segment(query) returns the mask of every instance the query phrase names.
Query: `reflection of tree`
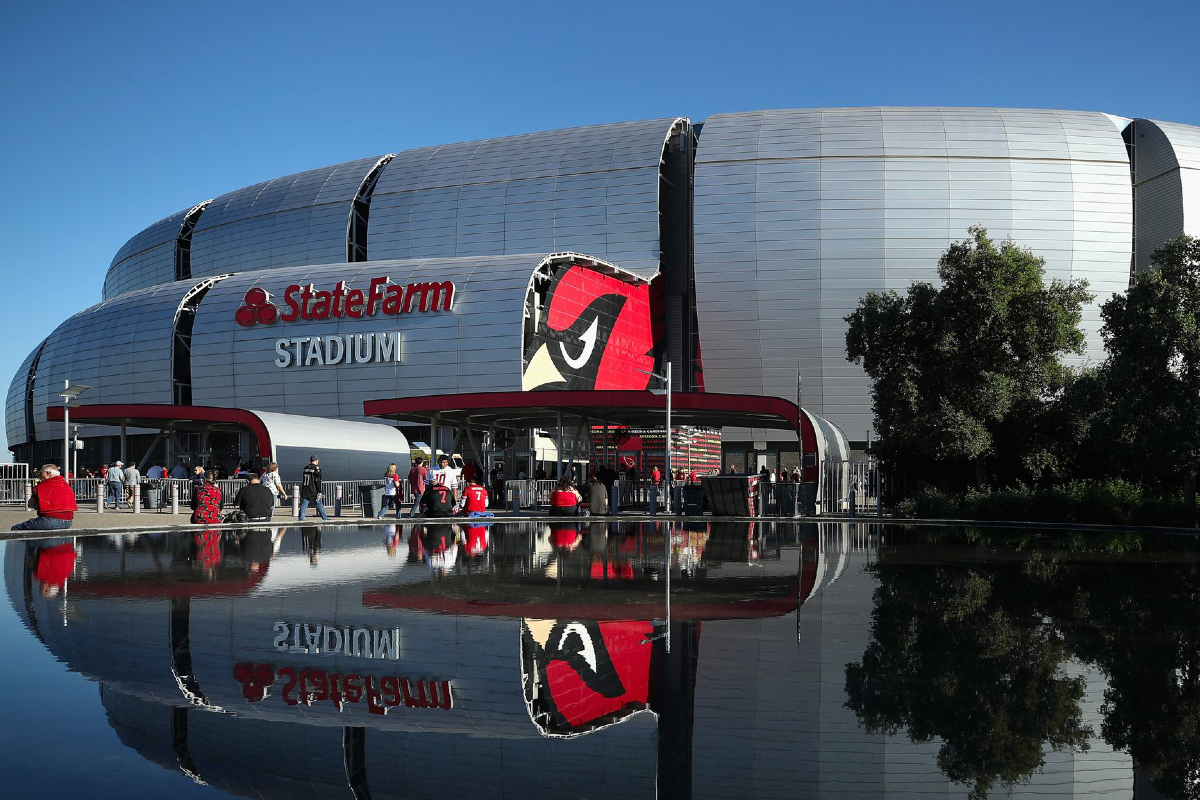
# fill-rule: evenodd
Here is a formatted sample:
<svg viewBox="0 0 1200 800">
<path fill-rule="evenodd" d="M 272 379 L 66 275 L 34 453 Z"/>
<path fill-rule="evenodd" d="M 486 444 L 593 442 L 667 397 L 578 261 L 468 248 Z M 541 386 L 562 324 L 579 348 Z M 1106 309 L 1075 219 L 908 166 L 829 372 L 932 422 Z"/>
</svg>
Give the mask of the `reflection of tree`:
<svg viewBox="0 0 1200 800">
<path fill-rule="evenodd" d="M 848 705 L 869 732 L 893 734 L 905 731 L 915 743 L 942 738 L 937 765 L 951 780 L 972 785 L 971 797 L 984 797 L 997 781 L 1007 786 L 1024 781 L 1044 764 L 1043 745 L 1086 748 L 1091 731 L 1083 725 L 1079 702 L 1084 692 L 1084 679 L 1067 677 L 1058 667 L 1068 656 L 1061 636 L 1037 609 L 1030 573 L 1019 565 L 999 564 L 984 571 L 965 566 L 905 564 L 884 554 L 876 568 L 879 577 L 870 641 L 861 662 L 846 665 Z"/>
<path fill-rule="evenodd" d="M 1149 560 L 1144 553 L 1099 567 L 1093 564 L 1077 564 L 1055 570 L 1047 588 L 1056 588 L 1052 612 L 1066 633 L 1068 644 L 1080 659 L 1097 664 L 1109 677 L 1109 687 L 1105 694 L 1103 736 L 1112 746 L 1130 752 L 1138 769 L 1148 773 L 1154 786 L 1167 797 L 1200 799 L 1200 572 L 1193 554 L 1159 554 Z"/>
</svg>

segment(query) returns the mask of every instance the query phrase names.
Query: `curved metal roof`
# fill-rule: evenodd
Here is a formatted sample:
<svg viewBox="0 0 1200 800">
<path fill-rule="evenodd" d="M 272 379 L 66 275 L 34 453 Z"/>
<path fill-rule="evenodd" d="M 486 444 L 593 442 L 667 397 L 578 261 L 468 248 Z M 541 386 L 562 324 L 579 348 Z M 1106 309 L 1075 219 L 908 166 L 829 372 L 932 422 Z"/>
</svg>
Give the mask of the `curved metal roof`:
<svg viewBox="0 0 1200 800">
<path fill-rule="evenodd" d="M 1084 326 L 1091 356 L 1102 354 L 1098 305 L 1127 286 L 1132 237 L 1132 203 L 1127 152 L 1119 128 L 1105 114 L 1079 111 L 966 108 L 845 108 L 760 111 L 712 116 L 702 125 L 697 152 L 694 225 L 697 309 L 707 389 L 794 396 L 797 369 L 804 375 L 804 405 L 844 428 L 853 440 L 865 439 L 872 422 L 866 376 L 844 358 L 845 317 L 867 290 L 903 289 L 915 280 L 937 281 L 936 264 L 949 243 L 967 238 L 969 225 L 983 224 L 995 239 L 1011 238 L 1045 258 L 1047 278 L 1086 278 L 1098 300 L 1085 311 Z M 748 430 L 733 437 L 760 440 L 771 436 Z"/>
<path fill-rule="evenodd" d="M 346 260 L 346 228 L 353 200 L 363 179 L 379 160 L 380 156 L 366 158 L 282 177 L 231 192 L 214 199 L 201 216 L 192 235 L 191 264 L 193 277 L 258 269 L 342 262 Z"/>
</svg>

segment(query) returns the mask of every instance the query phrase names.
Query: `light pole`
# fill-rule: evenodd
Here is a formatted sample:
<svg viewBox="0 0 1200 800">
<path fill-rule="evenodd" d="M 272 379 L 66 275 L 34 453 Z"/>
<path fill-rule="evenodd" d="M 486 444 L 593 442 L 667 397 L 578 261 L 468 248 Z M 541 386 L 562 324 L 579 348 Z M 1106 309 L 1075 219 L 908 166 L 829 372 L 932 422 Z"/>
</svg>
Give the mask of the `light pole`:
<svg viewBox="0 0 1200 800">
<path fill-rule="evenodd" d="M 64 401 L 64 455 L 62 467 L 64 472 L 69 472 L 71 461 L 69 414 L 70 403 L 92 387 L 88 385 L 80 384 L 72 387 L 69 380 L 64 380 L 64 389 L 58 396 Z"/>
<path fill-rule="evenodd" d="M 670 496 L 669 492 L 671 483 L 671 432 L 672 428 L 671 423 L 671 362 L 667 361 L 665 365 L 665 376 L 646 370 L 637 370 L 651 377 L 663 381 L 665 388 L 660 390 L 650 389 L 651 393 L 658 395 L 666 394 L 666 427 L 665 450 L 665 472 L 667 477 L 668 503 Z"/>
</svg>

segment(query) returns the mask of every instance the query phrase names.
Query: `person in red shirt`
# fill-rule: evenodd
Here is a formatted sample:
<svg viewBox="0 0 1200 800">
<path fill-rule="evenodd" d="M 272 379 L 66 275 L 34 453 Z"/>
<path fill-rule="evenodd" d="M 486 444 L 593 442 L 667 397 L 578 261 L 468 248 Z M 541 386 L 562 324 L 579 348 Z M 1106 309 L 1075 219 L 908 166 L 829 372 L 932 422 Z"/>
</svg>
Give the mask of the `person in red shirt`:
<svg viewBox="0 0 1200 800">
<path fill-rule="evenodd" d="M 570 478 L 564 477 L 559 482 L 556 489 L 550 495 L 550 514 L 556 516 L 575 516 L 579 515 L 582 503 L 582 496 L 574 486 Z"/>
<path fill-rule="evenodd" d="M 651 476 L 651 481 L 653 485 L 658 485 L 661 481 L 662 476 L 658 467 L 656 466 L 652 469 Z"/>
<path fill-rule="evenodd" d="M 34 573 L 35 580 L 39 583 L 41 596 L 54 597 L 62 591 L 73 572 L 78 554 L 74 544 L 68 542 L 40 549 L 37 553 L 37 557 Z"/>
<path fill-rule="evenodd" d="M 37 517 L 12 526 L 11 530 L 17 531 L 32 530 L 65 530 L 71 527 L 77 506 L 74 493 L 67 481 L 62 476 L 56 464 L 46 464 L 41 468 L 39 481 L 33 488 L 28 504 L 29 508 L 36 510 Z"/>
<path fill-rule="evenodd" d="M 424 465 L 424 460 L 418 457 L 414 460 L 408 476 L 409 489 L 414 499 L 409 518 L 418 516 L 421 500 L 425 492 L 428 470 Z M 396 515 L 399 516 L 399 508 Z"/>
<path fill-rule="evenodd" d="M 479 484 L 479 479 L 477 475 L 473 475 L 469 480 L 468 484 L 459 503 L 459 510 L 471 516 L 492 515 L 487 511 L 489 504 L 489 499 L 487 490 Z"/>
</svg>

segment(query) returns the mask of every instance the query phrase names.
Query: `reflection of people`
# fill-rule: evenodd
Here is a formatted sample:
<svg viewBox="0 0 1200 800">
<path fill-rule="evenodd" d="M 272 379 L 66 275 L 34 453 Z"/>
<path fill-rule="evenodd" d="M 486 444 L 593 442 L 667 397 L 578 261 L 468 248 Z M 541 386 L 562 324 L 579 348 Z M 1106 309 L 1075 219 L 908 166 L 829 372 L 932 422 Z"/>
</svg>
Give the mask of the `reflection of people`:
<svg viewBox="0 0 1200 800">
<path fill-rule="evenodd" d="M 214 473 L 210 471 L 204 474 L 203 484 L 196 490 L 194 510 L 190 520 L 194 524 L 215 524 L 221 522 L 221 490 L 215 483 Z"/>
<path fill-rule="evenodd" d="M 263 528 L 247 530 L 242 537 L 240 543 L 241 554 L 249 572 L 256 574 L 260 572 L 265 572 L 273 555 L 274 550 L 272 542 L 270 529 Z"/>
<path fill-rule="evenodd" d="M 27 506 L 36 511 L 37 516 L 24 522 L 13 525 L 11 529 L 15 531 L 32 530 L 65 530 L 71 527 L 77 506 L 74 493 L 69 484 L 61 475 L 56 464 L 45 464 L 40 471 L 40 481 L 34 486 Z"/>
<path fill-rule="evenodd" d="M 318 566 L 318 560 L 321 547 L 322 528 L 319 526 L 315 527 L 302 529 L 302 550 L 309 555 L 310 566 L 314 567 Z"/>
<path fill-rule="evenodd" d="M 195 546 L 195 557 L 198 561 L 206 578 L 211 580 L 214 576 L 215 568 L 222 560 L 222 540 L 220 531 L 210 529 L 195 534 L 193 538 Z"/>
<path fill-rule="evenodd" d="M 473 525 L 467 527 L 465 531 L 465 555 L 474 557 L 480 556 L 486 553 L 489 542 L 489 534 L 487 525 Z"/>
<path fill-rule="evenodd" d="M 39 583 L 41 596 L 53 597 L 60 593 L 73 572 L 77 557 L 77 551 L 73 543 L 69 542 L 37 549 L 33 573 L 35 580 Z"/>
<path fill-rule="evenodd" d="M 422 532 L 425 539 L 424 545 L 426 562 L 431 569 L 444 575 L 449 573 L 456 564 L 458 552 L 458 539 L 461 533 L 457 525 L 442 525 L 435 528 L 427 528 Z"/>
</svg>

